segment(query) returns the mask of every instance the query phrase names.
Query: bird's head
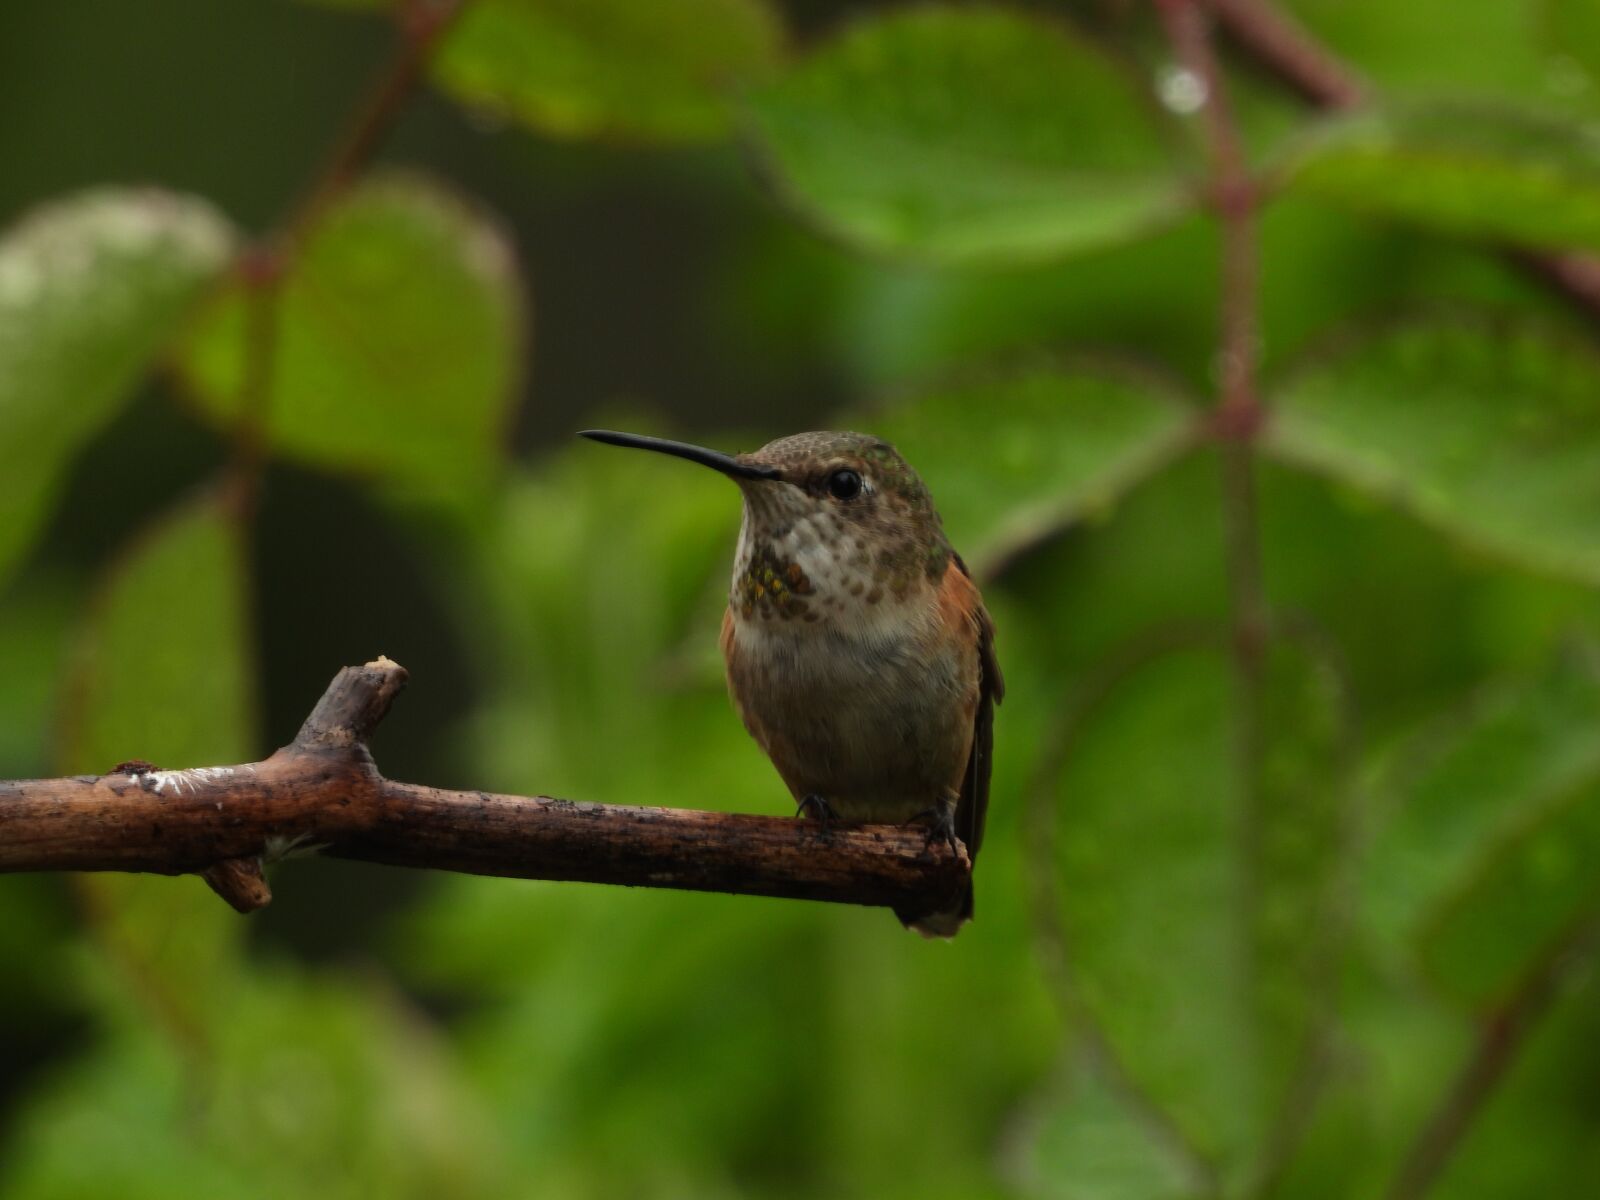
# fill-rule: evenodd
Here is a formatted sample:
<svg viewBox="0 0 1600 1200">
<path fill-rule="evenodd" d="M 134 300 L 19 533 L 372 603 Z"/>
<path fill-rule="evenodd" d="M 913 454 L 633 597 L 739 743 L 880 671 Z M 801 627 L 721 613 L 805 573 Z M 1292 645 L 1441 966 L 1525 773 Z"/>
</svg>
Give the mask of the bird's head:
<svg viewBox="0 0 1600 1200">
<path fill-rule="evenodd" d="M 863 617 L 865 611 L 902 602 L 912 591 L 942 578 L 951 553 L 929 493 L 918 475 L 888 442 L 868 434 L 831 431 L 803 433 L 777 439 L 751 453 L 729 455 L 695 445 L 625 433 L 591 430 L 582 435 L 597 441 L 673 455 L 711 468 L 734 480 L 743 494 L 744 512 L 730 595 L 734 610 L 746 620 L 788 622 L 800 627 Z"/>
</svg>

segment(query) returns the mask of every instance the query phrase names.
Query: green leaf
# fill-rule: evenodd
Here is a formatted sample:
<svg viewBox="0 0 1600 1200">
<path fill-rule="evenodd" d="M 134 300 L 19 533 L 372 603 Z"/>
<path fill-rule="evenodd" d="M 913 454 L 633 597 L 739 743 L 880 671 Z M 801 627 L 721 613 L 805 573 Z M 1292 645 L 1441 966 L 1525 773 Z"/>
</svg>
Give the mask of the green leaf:
<svg viewBox="0 0 1600 1200">
<path fill-rule="evenodd" d="M 0 446 L 6 447 L 5 469 L 0 474 L 0 581 L 27 551 L 52 508 L 72 460 L 85 443 L 106 426 L 175 333 L 179 321 L 231 258 L 233 235 L 223 218 L 204 201 L 150 189 L 99 189 L 42 207 L 0 235 Z"/>
<path fill-rule="evenodd" d="M 1365 735 L 1384 745 L 1477 679 L 1515 662 L 1546 659 L 1553 628 L 1600 613 L 1600 595 L 1465 555 L 1419 523 L 1346 487 L 1269 462 L 1260 471 L 1263 554 L 1274 604 L 1282 613 L 1308 612 L 1325 625 L 1347 663 Z M 1011 601 L 999 629 L 1010 694 L 996 729 L 1014 736 L 1012 754 L 1033 754 L 1047 735 L 1028 730 L 1035 711 L 1059 704 L 1063 689 L 1082 682 L 1093 659 L 1145 630 L 1223 611 L 1225 597 L 1215 455 L 1203 449 L 1131 493 L 1108 522 L 1083 527 L 1034 551 L 1010 570 L 990 599 Z M 1311 1112 L 1307 1143 L 1297 1149 L 1284 1181 L 1266 1192 L 1305 1200 L 1381 1194 L 1400 1156 L 1471 1049 L 1472 1023 L 1407 977 L 1383 976 L 1409 1014 L 1398 1022 L 1357 989 L 1354 977 L 1371 975 L 1365 940 L 1350 946 L 1346 974 L 1314 996 L 1341 1005 L 1337 1063 Z M 1324 819 L 1305 820 L 1313 794 L 1278 782 L 1263 806 L 1278 828 L 1262 841 L 1283 848 L 1269 895 L 1295 888 L 1290 853 L 1302 853 L 1320 875 L 1335 844 Z M 1188 764 L 1195 808 L 1210 803 L 1212 758 L 1188 759 L 1190 742 L 1133 741 L 1121 751 L 1145 778 L 1144 757 L 1170 760 L 1178 789 Z M 1061 830 L 1079 822 L 1087 800 L 1097 817 L 1129 797 L 1112 762 L 1088 782 L 1107 790 L 1104 798 L 1064 785 L 1055 796 Z M 1153 860 L 1139 835 L 1100 837 L 1109 870 L 1146 871 L 1152 891 L 1169 868 L 1166 848 Z M 1303 953 L 1308 935 L 1326 931 L 1328 918 L 1300 920 L 1273 901 L 1279 953 Z M 1203 999 L 1230 967 L 1175 958 L 1175 993 L 1188 980 Z M 997 863 L 980 864 L 979 929 L 993 930 L 987 898 Z M 1018 804 L 1019 789 L 997 787 L 992 820 Z M 1268 941 L 1261 953 L 1269 980 L 1280 971 Z M 1062 904 L 1071 906 L 1076 876 L 1062 876 Z M 1129 1008 L 1149 1005 L 1142 990 L 1128 993 Z M 1352 894 L 1356 875 L 1348 867 L 1340 896 Z M 1007 1128 L 1031 1129 L 1025 1112 Z M 1569 1156 L 1550 1165 L 1553 1172 L 1572 1165 Z M 1216 704 L 1233 703 L 1219 687 Z M 985 854 L 1004 844 L 997 834 Z"/>
<path fill-rule="evenodd" d="M 1334 951 L 1328 920 L 1344 791 L 1330 691 L 1313 662 L 1284 649 L 1267 660 L 1260 796 L 1249 804 L 1240 783 L 1232 720 L 1234 685 L 1219 631 L 1216 644 L 1166 653 L 1119 677 L 1079 722 L 1054 795 L 1059 807 L 1055 844 L 1061 926 L 1077 999 L 1098 1023 L 1130 1080 L 1227 1179 L 1242 1179 L 1270 1139 L 1282 1102 L 1305 1078 L 1312 1046 L 1328 1019 L 1321 1001 Z"/>
<path fill-rule="evenodd" d="M 1105 514 L 1128 489 L 1169 462 L 1192 441 L 1198 413 L 1167 381 L 1150 372 L 1107 361 L 1065 360 L 1029 363 L 991 374 L 975 374 L 923 393 L 872 420 L 872 428 L 894 441 L 933 491 L 952 541 L 978 572 L 1075 520 Z"/>
<path fill-rule="evenodd" d="M 517 119 L 543 133 L 565 138 L 616 137 L 657 142 L 705 141 L 726 135 L 731 124 L 723 92 L 771 65 L 783 37 L 779 15 L 763 0 L 505 0 L 480 0 L 469 6 L 433 61 L 432 76 L 444 91 L 463 102 Z"/>
<path fill-rule="evenodd" d="M 1190 1165 L 1162 1137 L 1161 1131 L 1142 1121 L 1127 1097 L 1119 1096 L 1093 1068 L 1082 1053 L 1070 1060 L 1062 1079 L 1053 1082 L 1043 1111 L 1034 1116 L 1031 1143 L 1026 1149 L 1023 1180 L 1025 1193 L 1071 1200 L 1179 1200 L 1211 1194 L 1204 1180 L 1196 1179 Z"/>
<path fill-rule="evenodd" d="M 87 624 L 79 665 L 71 685 L 62 766 L 69 772 L 104 772 L 123 759 L 144 759 L 166 769 L 247 761 L 254 749 L 254 672 L 249 644 L 244 556 L 238 524 L 216 499 L 205 496 L 151 526 L 112 568 Z"/>
<path fill-rule="evenodd" d="M 1409 508 L 1421 519 L 1463 540 L 1524 566 L 1600 584 L 1600 360 L 1585 347 L 1565 344 L 1527 327 L 1433 322 L 1391 328 L 1308 363 L 1279 387 L 1266 445 L 1288 461 L 1314 468 Z"/>
<path fill-rule="evenodd" d="M 1391 956 L 1416 957 L 1447 992 L 1476 1005 L 1501 996 L 1528 964 L 1586 913 L 1600 906 L 1600 681 L 1600 658 L 1591 646 L 1572 650 L 1539 676 L 1503 686 L 1442 730 L 1428 730 L 1395 752 L 1383 795 L 1394 811 L 1379 829 L 1368 855 L 1363 893 L 1364 920 Z"/>
<path fill-rule="evenodd" d="M 1053 21 L 1000 8 L 925 6 L 859 20 L 775 82 L 749 96 L 752 132 L 783 196 L 824 228 L 867 249 L 955 263 L 991 264 L 1039 261 L 1130 238 L 1173 218 L 1189 205 L 1190 193 L 1144 99 L 1118 68 Z"/>
<path fill-rule="evenodd" d="M 1545 954 L 1554 953 L 1600 912 L 1600 780 L 1599 776 L 1550 803 L 1544 812 L 1529 815 L 1527 826 L 1509 835 L 1488 871 L 1470 882 L 1424 934 L 1420 950 L 1425 972 L 1451 994 L 1481 1007 L 1506 998 Z"/>
<path fill-rule="evenodd" d="M 1460 95 L 1468 87 L 1476 95 L 1579 111 L 1594 109 L 1594 94 L 1586 95 L 1582 76 L 1574 74 L 1574 56 L 1584 52 L 1580 27 L 1560 25 L 1559 7 L 1588 6 L 1592 0 L 1506 0 L 1465 4 L 1457 0 L 1284 0 L 1281 6 L 1295 13 L 1312 35 L 1388 95 L 1412 98 Z"/>
<path fill-rule="evenodd" d="M 360 183 L 323 212 L 292 255 L 277 301 L 267 432 L 274 450 L 332 470 L 395 479 L 426 494 L 481 488 L 498 473 L 519 373 L 525 309 L 512 250 L 498 226 L 448 191 L 420 177 L 390 174 Z M 222 423 L 232 423 L 239 412 L 251 303 L 241 284 L 228 293 L 200 322 L 180 366 L 203 412 Z"/>
<path fill-rule="evenodd" d="M 1600 248 L 1600 142 L 1586 123 L 1479 102 L 1432 102 L 1364 112 L 1331 123 L 1294 155 L 1286 169 L 1288 186 L 1300 193 L 1455 235 L 1543 248 Z"/>
</svg>

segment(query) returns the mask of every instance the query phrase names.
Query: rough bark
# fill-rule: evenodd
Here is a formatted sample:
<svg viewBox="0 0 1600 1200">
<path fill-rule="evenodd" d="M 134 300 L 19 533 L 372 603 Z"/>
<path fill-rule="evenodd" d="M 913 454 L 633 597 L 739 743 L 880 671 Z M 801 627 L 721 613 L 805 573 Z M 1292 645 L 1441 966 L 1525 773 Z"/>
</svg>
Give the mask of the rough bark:
<svg viewBox="0 0 1600 1200">
<path fill-rule="evenodd" d="M 329 856 L 469 873 L 776 896 L 886 907 L 932 905 L 958 891 L 969 874 L 969 860 L 915 826 L 823 826 L 790 818 L 575 802 L 559 799 L 437 789 L 383 778 L 365 744 L 407 679 L 400 665 L 383 658 L 339 673 L 292 743 L 259 763 L 158 771 L 143 763 L 126 764 L 108 775 L 0 782 L 0 871 L 109 870 L 199 874 L 241 912 L 271 900 L 259 863 L 289 849 L 315 849 Z"/>
</svg>

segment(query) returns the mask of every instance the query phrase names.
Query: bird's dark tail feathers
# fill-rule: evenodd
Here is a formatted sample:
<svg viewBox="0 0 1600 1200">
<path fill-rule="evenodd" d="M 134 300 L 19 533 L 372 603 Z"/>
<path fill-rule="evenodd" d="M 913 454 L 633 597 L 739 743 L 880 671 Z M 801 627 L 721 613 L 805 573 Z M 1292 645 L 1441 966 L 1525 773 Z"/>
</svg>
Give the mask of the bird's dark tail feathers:
<svg viewBox="0 0 1600 1200">
<path fill-rule="evenodd" d="M 899 908 L 895 909 L 896 915 L 906 928 L 914 930 L 926 938 L 952 939 L 963 925 L 972 919 L 974 908 L 973 884 L 969 880 L 958 898 L 949 906 L 930 912 L 914 912 Z"/>
</svg>

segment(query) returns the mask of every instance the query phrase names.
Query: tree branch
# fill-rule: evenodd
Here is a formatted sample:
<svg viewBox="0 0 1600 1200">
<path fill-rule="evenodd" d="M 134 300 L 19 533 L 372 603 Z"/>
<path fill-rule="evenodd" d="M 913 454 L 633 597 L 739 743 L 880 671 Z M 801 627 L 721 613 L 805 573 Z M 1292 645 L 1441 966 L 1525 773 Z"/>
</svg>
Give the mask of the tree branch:
<svg viewBox="0 0 1600 1200">
<path fill-rule="evenodd" d="M 585 803 L 473 791 L 452 791 L 384 779 L 365 745 L 407 678 L 401 666 L 382 658 L 340 671 L 292 743 L 262 762 L 169 771 L 132 763 L 108 775 L 0 782 L 0 871 L 95 870 L 199 873 L 241 912 L 270 900 L 258 862 L 300 845 L 337 857 L 480 874 L 750 894 L 887 907 L 933 908 L 958 891 L 970 873 L 969 859 L 917 827 L 833 826 L 776 817 Z"/>
</svg>

